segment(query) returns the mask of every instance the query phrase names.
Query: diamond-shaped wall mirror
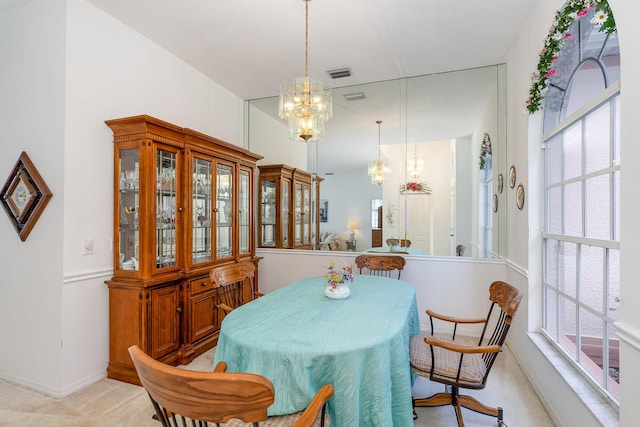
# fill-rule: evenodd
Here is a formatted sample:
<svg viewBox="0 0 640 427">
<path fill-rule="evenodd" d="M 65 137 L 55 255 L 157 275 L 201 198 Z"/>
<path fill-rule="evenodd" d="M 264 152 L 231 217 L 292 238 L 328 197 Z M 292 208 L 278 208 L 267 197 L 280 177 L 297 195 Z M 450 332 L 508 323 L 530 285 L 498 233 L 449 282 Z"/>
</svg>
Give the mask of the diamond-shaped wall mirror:
<svg viewBox="0 0 640 427">
<path fill-rule="evenodd" d="M 22 241 L 25 241 L 47 204 L 52 195 L 49 189 L 26 153 L 22 152 L 0 193 L 0 198 L 3 206 L 13 225 Z"/>
</svg>

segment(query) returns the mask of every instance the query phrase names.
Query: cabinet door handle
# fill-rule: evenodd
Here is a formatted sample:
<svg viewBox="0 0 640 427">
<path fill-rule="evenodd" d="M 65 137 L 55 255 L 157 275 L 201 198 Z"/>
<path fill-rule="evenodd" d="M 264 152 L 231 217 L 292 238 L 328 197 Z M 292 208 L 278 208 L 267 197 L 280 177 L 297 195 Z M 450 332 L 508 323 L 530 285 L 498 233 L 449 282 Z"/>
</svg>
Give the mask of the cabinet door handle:
<svg viewBox="0 0 640 427">
<path fill-rule="evenodd" d="M 218 208 L 214 208 L 211 210 L 215 213 L 218 213 L 219 211 L 219 209 Z"/>
<path fill-rule="evenodd" d="M 183 210 L 182 206 L 181 208 L 180 206 L 177 210 L 179 211 L 177 212 L 182 212 Z"/>
<path fill-rule="evenodd" d="M 179 313 L 182 313 L 183 310 L 182 307 L 177 307 L 176 311 Z"/>
</svg>

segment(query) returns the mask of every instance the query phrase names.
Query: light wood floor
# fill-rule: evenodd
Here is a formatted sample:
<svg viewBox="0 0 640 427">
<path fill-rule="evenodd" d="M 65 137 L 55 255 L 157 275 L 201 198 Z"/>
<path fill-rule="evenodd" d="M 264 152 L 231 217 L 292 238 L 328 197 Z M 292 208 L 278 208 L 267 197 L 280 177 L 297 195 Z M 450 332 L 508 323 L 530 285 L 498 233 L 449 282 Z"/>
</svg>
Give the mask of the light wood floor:
<svg viewBox="0 0 640 427">
<path fill-rule="evenodd" d="M 112 426 L 159 427 L 159 422 L 152 420 L 153 409 L 143 388 L 106 378 L 64 399 L 56 399 L 0 380 L 0 426 L 44 426 L 87 427 Z M 510 427 L 554 427 L 553 423 L 509 350 L 505 348 L 492 371 L 485 390 L 470 392 L 487 405 L 504 407 L 506 425 Z M 452 406 L 434 408 L 417 408 L 418 417 L 414 425 L 418 427 L 457 427 L 455 416 Z M 464 409 L 465 426 L 496 426 L 496 419 Z M 442 390 L 442 386 L 434 384 L 422 378 L 418 378 L 413 390 L 415 397 L 423 397 Z M 185 368 L 199 370 L 211 370 L 213 355 L 213 349 L 196 359 Z"/>
</svg>

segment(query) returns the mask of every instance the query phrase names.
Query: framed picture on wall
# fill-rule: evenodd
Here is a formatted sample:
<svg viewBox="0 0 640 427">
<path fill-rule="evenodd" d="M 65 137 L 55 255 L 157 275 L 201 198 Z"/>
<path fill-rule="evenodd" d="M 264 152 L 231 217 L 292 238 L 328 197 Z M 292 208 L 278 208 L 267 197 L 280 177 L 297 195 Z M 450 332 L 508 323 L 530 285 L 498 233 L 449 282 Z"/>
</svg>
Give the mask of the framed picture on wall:
<svg viewBox="0 0 640 427">
<path fill-rule="evenodd" d="M 321 222 L 325 222 L 325 224 L 328 220 L 328 200 L 326 199 L 320 199 L 319 213 L 320 221 Z"/>
</svg>

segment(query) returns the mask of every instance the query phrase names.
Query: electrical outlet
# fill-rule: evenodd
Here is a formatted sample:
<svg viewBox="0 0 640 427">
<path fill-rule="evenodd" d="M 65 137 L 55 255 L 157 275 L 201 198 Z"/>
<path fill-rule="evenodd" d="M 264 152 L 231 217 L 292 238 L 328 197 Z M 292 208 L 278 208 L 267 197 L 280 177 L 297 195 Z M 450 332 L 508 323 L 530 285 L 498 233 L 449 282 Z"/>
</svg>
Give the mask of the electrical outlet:
<svg viewBox="0 0 640 427">
<path fill-rule="evenodd" d="M 91 255 L 93 254 L 94 244 L 93 239 L 85 239 L 83 242 L 83 255 Z"/>
</svg>

